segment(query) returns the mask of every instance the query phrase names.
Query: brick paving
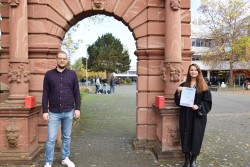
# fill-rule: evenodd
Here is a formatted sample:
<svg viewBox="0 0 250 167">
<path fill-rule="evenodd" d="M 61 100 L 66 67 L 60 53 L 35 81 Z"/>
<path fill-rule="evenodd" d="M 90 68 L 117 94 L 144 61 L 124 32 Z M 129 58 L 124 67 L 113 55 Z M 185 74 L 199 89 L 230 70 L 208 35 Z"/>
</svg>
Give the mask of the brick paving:
<svg viewBox="0 0 250 167">
<path fill-rule="evenodd" d="M 116 88 L 116 93 L 111 95 L 95 94 L 89 94 L 83 98 L 82 108 L 83 112 L 80 120 L 75 127 L 72 135 L 71 158 L 75 163 L 77 167 L 178 167 L 182 166 L 183 161 L 177 160 L 170 160 L 162 162 L 158 162 L 150 152 L 140 152 L 133 150 L 132 143 L 135 138 L 136 116 L 136 86 L 122 86 Z M 250 102 L 250 94 L 245 91 L 243 93 L 237 92 L 213 92 L 213 108 L 208 117 L 208 122 L 201 154 L 198 158 L 198 163 L 200 167 L 250 167 Z M 43 154 L 41 154 L 38 159 L 32 166 L 43 167 Z M 61 167 L 60 162 L 60 156 L 57 152 L 53 167 Z"/>
</svg>

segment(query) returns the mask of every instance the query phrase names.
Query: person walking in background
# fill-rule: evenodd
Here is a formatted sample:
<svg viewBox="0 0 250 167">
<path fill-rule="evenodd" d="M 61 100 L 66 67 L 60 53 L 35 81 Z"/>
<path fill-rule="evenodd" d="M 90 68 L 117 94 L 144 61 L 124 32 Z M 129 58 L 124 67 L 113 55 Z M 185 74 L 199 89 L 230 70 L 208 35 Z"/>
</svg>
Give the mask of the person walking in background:
<svg viewBox="0 0 250 167">
<path fill-rule="evenodd" d="M 179 86 L 175 93 L 175 104 L 181 107 L 179 121 L 180 125 L 180 132 L 182 151 L 185 155 L 185 160 L 184 167 L 196 167 L 196 160 L 198 155 L 199 155 L 204 135 L 207 121 L 207 115 L 212 107 L 212 96 L 207 84 L 204 79 L 201 70 L 198 65 L 192 63 L 189 67 L 186 81 Z M 195 88 L 196 90 L 195 96 L 194 103 L 191 107 L 181 106 L 180 101 L 183 87 Z"/>
<path fill-rule="evenodd" d="M 107 79 L 105 77 L 102 81 L 103 85 L 103 94 L 107 94 Z"/>
<path fill-rule="evenodd" d="M 96 88 L 96 92 L 94 93 L 99 94 L 100 94 L 100 85 L 101 87 L 100 79 L 99 75 L 98 75 L 95 81 Z"/>
<path fill-rule="evenodd" d="M 80 116 L 80 96 L 79 85 L 77 77 L 75 72 L 66 68 L 67 62 L 68 62 L 66 52 L 60 51 L 57 56 L 57 67 L 49 71 L 45 74 L 43 85 L 43 94 L 42 98 L 43 116 L 44 120 L 48 121 L 48 134 L 46 143 L 45 148 L 45 167 L 51 167 L 53 162 L 54 157 L 54 153 L 55 143 L 57 138 L 58 130 L 61 123 L 62 139 L 62 146 L 61 151 L 62 161 L 62 165 L 66 165 L 69 167 L 75 167 L 74 163 L 69 159 L 70 153 L 71 133 L 73 118 L 78 119 Z"/>
<path fill-rule="evenodd" d="M 115 93 L 115 83 L 114 76 L 112 76 L 110 80 L 110 94 Z"/>
</svg>

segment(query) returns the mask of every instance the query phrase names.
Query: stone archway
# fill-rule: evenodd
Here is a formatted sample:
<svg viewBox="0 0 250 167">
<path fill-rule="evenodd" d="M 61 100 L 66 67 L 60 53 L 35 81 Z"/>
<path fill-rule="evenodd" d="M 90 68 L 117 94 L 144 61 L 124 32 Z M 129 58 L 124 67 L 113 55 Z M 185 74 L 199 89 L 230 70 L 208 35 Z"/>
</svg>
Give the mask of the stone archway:
<svg viewBox="0 0 250 167">
<path fill-rule="evenodd" d="M 82 0 L 1 0 L 2 4 L 1 9 L 1 14 L 2 18 L 1 27 L 2 34 L 1 41 L 0 69 L 1 73 L 1 82 L 8 87 L 1 95 L 0 114 L 0 161 L 5 160 L 7 156 L 9 161 L 31 161 L 40 150 L 39 143 L 44 143 L 46 139 L 46 124 L 41 118 L 41 107 L 39 103 L 41 100 L 42 82 L 45 72 L 55 66 L 55 56 L 61 47 L 61 43 L 66 32 L 75 24 L 79 21 L 89 16 L 102 13 L 101 14 L 112 16 L 121 21 L 128 27 L 133 34 L 136 44 L 136 55 L 138 59 L 137 70 L 138 77 L 137 94 L 137 104 L 136 140 L 133 145 L 137 149 L 149 149 L 154 151 L 158 159 L 170 157 L 181 157 L 178 133 L 178 110 L 173 103 L 173 95 L 176 87 L 181 82 L 184 70 L 190 63 L 192 54 L 190 37 L 191 33 L 190 20 L 190 0 Z M 28 95 L 36 96 L 38 104 L 35 108 L 29 109 L 24 109 L 24 98 Z M 154 106 L 155 97 L 161 95 L 165 96 L 165 100 L 166 108 L 160 109 Z M 6 136 L 9 131 L 18 133 L 15 146 L 10 146 Z"/>
</svg>

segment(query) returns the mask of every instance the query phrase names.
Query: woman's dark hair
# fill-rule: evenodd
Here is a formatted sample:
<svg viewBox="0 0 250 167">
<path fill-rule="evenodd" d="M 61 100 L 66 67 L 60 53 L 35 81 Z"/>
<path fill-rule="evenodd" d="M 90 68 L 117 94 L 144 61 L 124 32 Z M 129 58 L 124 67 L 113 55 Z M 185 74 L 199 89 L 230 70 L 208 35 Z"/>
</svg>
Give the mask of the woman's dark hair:
<svg viewBox="0 0 250 167">
<path fill-rule="evenodd" d="M 208 86 L 202 74 L 200 67 L 196 64 L 191 64 L 188 69 L 186 81 L 184 85 L 184 86 L 189 87 L 190 87 L 191 83 L 191 80 L 190 69 L 192 66 L 196 67 L 197 71 L 198 71 L 198 75 L 196 79 L 196 88 L 197 92 L 200 92 L 208 90 Z"/>
</svg>

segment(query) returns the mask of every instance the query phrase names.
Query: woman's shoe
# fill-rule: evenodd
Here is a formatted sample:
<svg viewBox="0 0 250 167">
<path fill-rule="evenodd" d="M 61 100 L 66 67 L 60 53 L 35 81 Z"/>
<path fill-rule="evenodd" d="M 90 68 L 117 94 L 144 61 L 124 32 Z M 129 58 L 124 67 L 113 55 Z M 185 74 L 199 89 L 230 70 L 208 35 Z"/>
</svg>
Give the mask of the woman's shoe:
<svg viewBox="0 0 250 167">
<path fill-rule="evenodd" d="M 197 167 L 196 161 L 194 161 L 192 162 L 190 167 Z"/>
<path fill-rule="evenodd" d="M 190 167 L 190 154 L 189 153 L 185 153 L 185 162 L 183 167 Z"/>
<path fill-rule="evenodd" d="M 197 156 L 192 156 L 191 161 L 190 165 L 191 163 L 191 167 L 197 167 L 197 163 L 196 162 Z"/>
<path fill-rule="evenodd" d="M 190 161 L 186 161 L 186 159 L 183 167 L 190 167 Z"/>
</svg>

